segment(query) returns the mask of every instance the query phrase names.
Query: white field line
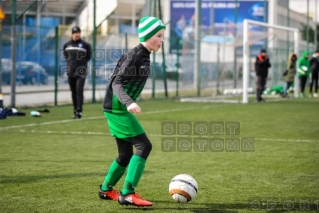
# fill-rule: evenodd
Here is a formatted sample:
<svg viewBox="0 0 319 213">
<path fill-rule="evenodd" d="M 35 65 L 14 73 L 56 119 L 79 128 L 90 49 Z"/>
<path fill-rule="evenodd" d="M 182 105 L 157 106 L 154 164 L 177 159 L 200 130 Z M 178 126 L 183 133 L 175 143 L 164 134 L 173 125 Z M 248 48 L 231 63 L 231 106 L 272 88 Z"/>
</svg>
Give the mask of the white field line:
<svg viewBox="0 0 319 213">
<path fill-rule="evenodd" d="M 76 135 L 105 135 L 109 136 L 111 135 L 110 133 L 96 132 L 77 132 L 73 131 L 69 132 L 65 131 L 45 131 L 29 130 L 25 130 L 19 129 L 21 130 L 10 130 L 7 132 L 14 132 L 29 133 L 33 133 L 50 134 L 59 134 Z"/>
<path fill-rule="evenodd" d="M 272 142 L 276 141 L 289 142 L 315 142 L 315 143 L 319 142 L 319 140 L 315 140 L 301 139 L 277 139 L 261 138 L 256 138 L 256 140 L 269 141 L 274 141 Z"/>
<path fill-rule="evenodd" d="M 230 136 L 232 135 L 226 136 L 210 136 L 192 135 L 184 135 L 186 136 L 178 135 L 176 136 L 172 135 L 168 135 L 154 134 L 150 134 L 150 136 L 155 137 L 170 137 L 168 138 L 175 137 L 190 137 L 199 138 L 197 137 L 206 138 L 225 138 L 229 137 L 234 138 L 253 138 L 257 141 L 273 141 L 292 142 L 312 142 L 319 143 L 319 140 L 315 140 L 301 139 L 283 139 L 265 138 L 256 138 L 252 137 L 234 136 L 236 135 Z"/>
<path fill-rule="evenodd" d="M 49 122 L 38 123 L 34 123 L 22 125 L 12 126 L 5 127 L 1 127 L 0 130 L 11 129 L 19 128 L 23 127 L 27 127 L 43 125 L 48 125 L 60 123 L 65 123 L 75 121 L 81 121 L 77 119 L 68 119 L 66 120 L 61 120 Z M 98 116 L 94 117 L 90 117 L 81 119 L 82 120 L 86 120 L 99 119 L 104 117 L 102 116 Z"/>
<path fill-rule="evenodd" d="M 46 125 L 56 124 L 60 123 L 75 122 L 83 120 L 90 120 L 106 118 L 103 116 L 97 116 L 95 117 L 91 117 L 79 119 L 72 119 L 60 120 L 56 121 L 39 123 L 34 123 L 21 125 L 2 127 L 0 127 L 0 130 L 13 129 L 25 127 L 39 126 Z M 140 115 L 148 114 L 152 114 L 163 113 L 179 111 L 194 110 L 199 109 L 197 108 L 194 107 L 190 108 L 182 108 L 166 110 L 161 110 L 145 112 L 141 113 Z M 220 107 L 221 105 L 217 106 L 207 106 L 199 108 L 200 109 L 206 109 L 216 107 Z"/>
<path fill-rule="evenodd" d="M 77 135 L 100 135 L 111 136 L 111 134 L 110 133 L 98 132 L 76 132 L 70 131 L 72 132 L 62 131 L 45 131 L 27 130 L 13 130 L 14 131 L 16 132 L 27 133 L 33 133 L 52 134 L 58 134 Z M 319 140 L 298 139 L 284 139 L 266 138 L 255 138 L 256 141 L 264 141 L 277 142 L 275 141 L 282 142 L 287 142 L 306 143 L 319 143 Z M 182 136 L 180 135 L 175 136 L 171 135 L 152 134 L 148 134 L 149 136 L 154 137 L 167 137 L 171 138 L 184 137 L 191 138 L 189 137 L 196 138 L 214 138 L 214 137 L 195 135 Z M 253 138 L 251 137 L 237 137 L 240 138 Z M 220 136 L 222 137 L 215 137 L 218 138 L 228 138 L 226 137 Z M 10 132 L 12 132 L 12 131 L 11 129 Z M 234 138 L 234 136 L 231 137 Z"/>
</svg>

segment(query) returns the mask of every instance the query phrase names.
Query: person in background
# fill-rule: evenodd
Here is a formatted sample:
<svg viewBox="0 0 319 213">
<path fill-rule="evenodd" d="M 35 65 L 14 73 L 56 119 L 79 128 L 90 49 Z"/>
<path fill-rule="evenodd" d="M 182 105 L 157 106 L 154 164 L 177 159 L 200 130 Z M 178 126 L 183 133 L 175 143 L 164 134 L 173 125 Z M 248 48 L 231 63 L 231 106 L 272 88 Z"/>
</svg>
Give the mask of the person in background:
<svg viewBox="0 0 319 213">
<path fill-rule="evenodd" d="M 70 88 L 72 95 L 73 108 L 74 119 L 79 119 L 82 117 L 84 93 L 84 86 L 87 74 L 88 74 L 88 63 L 91 58 L 92 52 L 90 44 L 86 42 L 81 39 L 81 29 L 76 26 L 72 28 L 72 37 L 69 41 L 64 44 L 63 49 L 63 53 L 65 58 L 67 62 L 67 70 L 68 80 Z"/>
<path fill-rule="evenodd" d="M 293 85 L 296 72 L 296 67 L 297 57 L 295 53 L 290 53 L 289 58 L 288 56 L 287 69 L 287 73 L 284 77 L 284 81 L 286 82 L 286 85 L 284 90 L 283 97 L 289 97 L 288 95 L 288 91 L 291 86 Z"/>
<path fill-rule="evenodd" d="M 319 49 L 315 51 L 314 57 L 311 58 L 310 63 L 311 71 L 310 86 L 309 90 L 310 94 L 310 97 L 318 97 L 318 85 L 319 67 Z M 314 93 L 312 96 L 312 91 L 314 85 Z"/>
<path fill-rule="evenodd" d="M 268 70 L 271 66 L 271 64 L 269 60 L 269 58 L 265 49 L 263 49 L 259 52 L 261 53 L 256 57 L 255 65 L 256 77 L 256 96 L 257 102 L 262 102 L 266 101 L 262 98 L 262 94 L 265 89 L 265 87 L 267 80 L 268 74 Z"/>
<path fill-rule="evenodd" d="M 309 53 L 308 51 L 304 51 L 302 56 L 298 61 L 298 75 L 300 83 L 300 92 L 301 90 L 300 97 L 302 98 L 306 97 L 305 96 L 304 92 L 307 80 L 309 76 L 310 72 L 310 63 L 308 57 L 309 59 Z"/>
</svg>

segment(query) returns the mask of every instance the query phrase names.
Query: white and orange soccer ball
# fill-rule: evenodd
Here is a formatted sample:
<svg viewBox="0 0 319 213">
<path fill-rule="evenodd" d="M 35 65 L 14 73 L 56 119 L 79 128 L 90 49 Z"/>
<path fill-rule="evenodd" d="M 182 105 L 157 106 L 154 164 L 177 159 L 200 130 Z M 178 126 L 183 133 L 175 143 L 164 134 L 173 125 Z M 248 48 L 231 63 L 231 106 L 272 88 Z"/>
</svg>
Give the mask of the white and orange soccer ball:
<svg viewBox="0 0 319 213">
<path fill-rule="evenodd" d="M 175 201 L 180 202 L 188 202 L 194 199 L 198 191 L 198 186 L 196 180 L 191 176 L 187 174 L 179 174 L 172 179 L 169 185 L 169 192 L 171 196 Z"/>
</svg>

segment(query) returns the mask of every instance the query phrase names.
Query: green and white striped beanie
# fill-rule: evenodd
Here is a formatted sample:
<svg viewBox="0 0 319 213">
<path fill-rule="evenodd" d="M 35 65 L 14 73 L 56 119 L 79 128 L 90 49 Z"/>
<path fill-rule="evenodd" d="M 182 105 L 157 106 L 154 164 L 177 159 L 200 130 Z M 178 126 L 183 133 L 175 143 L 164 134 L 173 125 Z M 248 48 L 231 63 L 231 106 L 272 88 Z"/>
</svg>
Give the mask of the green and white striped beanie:
<svg viewBox="0 0 319 213">
<path fill-rule="evenodd" d="M 159 19 L 155 17 L 151 17 L 147 16 L 141 19 L 138 27 L 138 31 L 140 42 L 143 42 L 147 40 L 157 33 L 159 31 L 162 29 L 166 29 L 166 28 L 162 21 Z"/>
</svg>

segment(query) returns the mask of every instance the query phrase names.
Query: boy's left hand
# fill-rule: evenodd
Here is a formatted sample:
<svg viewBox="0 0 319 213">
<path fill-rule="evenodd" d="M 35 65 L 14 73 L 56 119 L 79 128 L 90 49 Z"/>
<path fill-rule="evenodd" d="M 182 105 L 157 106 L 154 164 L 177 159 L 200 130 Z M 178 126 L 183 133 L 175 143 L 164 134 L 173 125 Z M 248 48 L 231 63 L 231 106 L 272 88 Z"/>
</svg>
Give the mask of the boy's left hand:
<svg viewBox="0 0 319 213">
<path fill-rule="evenodd" d="M 130 104 L 127 108 L 127 109 L 130 113 L 137 114 L 141 112 L 141 108 L 135 103 Z"/>
</svg>

